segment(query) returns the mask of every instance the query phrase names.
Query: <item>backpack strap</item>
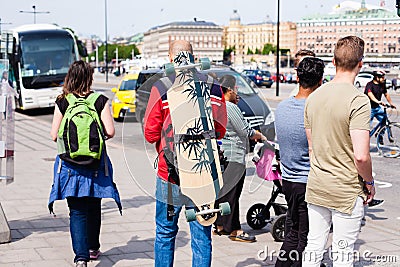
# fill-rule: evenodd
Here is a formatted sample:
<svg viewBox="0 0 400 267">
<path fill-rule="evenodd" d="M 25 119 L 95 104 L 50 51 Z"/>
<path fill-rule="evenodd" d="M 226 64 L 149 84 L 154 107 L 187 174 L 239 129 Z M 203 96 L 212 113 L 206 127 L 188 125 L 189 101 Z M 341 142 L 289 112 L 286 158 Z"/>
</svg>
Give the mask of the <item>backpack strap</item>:
<svg viewBox="0 0 400 267">
<path fill-rule="evenodd" d="M 169 78 L 170 77 L 164 77 L 160 79 L 160 82 L 164 85 L 167 90 L 171 88 L 173 84 Z"/>
<path fill-rule="evenodd" d="M 95 103 L 100 96 L 102 94 L 95 92 L 94 92 L 90 94 L 89 95 L 86 99 L 86 100 L 90 107 L 91 108 L 95 110 L 96 110 L 95 107 Z"/>
<path fill-rule="evenodd" d="M 66 95 L 65 98 L 66 99 L 68 103 L 68 107 L 72 106 L 76 102 L 77 98 L 73 93 L 70 93 Z"/>
<path fill-rule="evenodd" d="M 168 168 L 168 180 L 167 203 L 168 201 L 167 208 L 167 219 L 168 221 L 172 221 L 174 216 L 176 215 L 175 212 L 174 206 L 173 204 L 172 187 L 170 179 L 172 178 L 172 179 L 179 187 L 179 178 L 176 172 L 175 168 L 175 166 L 170 166 L 171 164 L 173 165 L 174 159 L 173 154 L 175 153 L 167 153 L 167 149 L 170 147 L 170 143 L 173 143 L 174 140 L 173 137 L 169 137 L 168 135 L 173 129 L 172 124 L 169 124 L 166 130 L 162 129 L 162 135 L 164 136 L 166 143 L 166 147 L 164 150 L 164 157 L 166 161 Z M 173 85 L 171 81 L 168 77 L 164 77 L 160 79 L 160 81 L 164 86 L 166 88 L 166 92 Z M 175 172 L 172 176 L 171 172 Z M 171 158 L 168 160 L 169 157 L 173 157 Z M 169 154 L 171 155 L 166 155 Z"/>
</svg>

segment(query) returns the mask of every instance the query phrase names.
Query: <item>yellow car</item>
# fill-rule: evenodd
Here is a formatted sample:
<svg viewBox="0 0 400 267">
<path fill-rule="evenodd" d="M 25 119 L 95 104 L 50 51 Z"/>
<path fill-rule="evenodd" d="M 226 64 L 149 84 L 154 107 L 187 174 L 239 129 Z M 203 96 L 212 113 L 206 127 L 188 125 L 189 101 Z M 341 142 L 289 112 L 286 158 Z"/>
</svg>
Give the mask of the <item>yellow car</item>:
<svg viewBox="0 0 400 267">
<path fill-rule="evenodd" d="M 135 118 L 135 112 L 136 108 L 134 103 L 136 96 L 136 85 L 138 74 L 126 74 L 122 79 L 117 88 L 112 88 L 111 92 L 115 93 L 114 97 L 112 101 L 112 110 L 113 118 L 117 121 L 122 121 L 126 117 L 131 117 Z"/>
</svg>

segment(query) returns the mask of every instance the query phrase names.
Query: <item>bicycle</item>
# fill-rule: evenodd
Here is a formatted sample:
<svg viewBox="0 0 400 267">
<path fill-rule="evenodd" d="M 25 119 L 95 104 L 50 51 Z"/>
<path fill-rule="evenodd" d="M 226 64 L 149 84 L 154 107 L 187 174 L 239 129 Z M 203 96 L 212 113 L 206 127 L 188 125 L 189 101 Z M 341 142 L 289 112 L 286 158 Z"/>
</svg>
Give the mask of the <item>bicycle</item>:
<svg viewBox="0 0 400 267">
<path fill-rule="evenodd" d="M 377 149 L 380 155 L 384 157 L 393 158 L 400 156 L 400 123 L 396 122 L 391 122 L 387 115 L 387 108 L 394 108 L 388 104 L 383 104 L 384 109 L 384 113 L 386 118 L 376 125 L 370 132 L 370 137 L 376 137 L 376 141 Z"/>
</svg>

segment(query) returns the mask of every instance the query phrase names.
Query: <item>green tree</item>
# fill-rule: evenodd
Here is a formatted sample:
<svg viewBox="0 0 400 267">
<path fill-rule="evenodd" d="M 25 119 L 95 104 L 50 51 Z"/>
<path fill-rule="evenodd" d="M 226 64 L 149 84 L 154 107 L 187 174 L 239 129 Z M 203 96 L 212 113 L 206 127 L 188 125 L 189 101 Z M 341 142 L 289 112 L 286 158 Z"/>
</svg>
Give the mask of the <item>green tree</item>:
<svg viewBox="0 0 400 267">
<path fill-rule="evenodd" d="M 228 65 L 230 64 L 232 59 L 231 58 L 231 54 L 233 51 L 234 53 L 236 49 L 234 45 L 233 47 L 229 47 L 224 49 L 223 54 L 223 59 L 226 63 L 225 64 L 229 63 L 228 64 Z"/>
<path fill-rule="evenodd" d="M 259 54 L 257 55 L 261 54 L 261 51 L 257 48 L 256 47 L 255 54 Z"/>
<path fill-rule="evenodd" d="M 247 54 L 247 55 L 254 54 L 252 50 L 249 48 L 248 47 Z"/>
<path fill-rule="evenodd" d="M 266 43 L 263 48 L 261 54 L 266 55 L 270 54 L 271 52 L 275 54 L 276 52 L 276 46 L 274 46 L 274 45 L 270 43 Z"/>
<path fill-rule="evenodd" d="M 236 51 L 235 46 L 231 47 L 231 46 L 227 48 L 225 48 L 223 53 L 224 57 L 229 57 L 232 51 Z"/>
<path fill-rule="evenodd" d="M 109 61 L 111 61 L 111 59 L 116 58 L 116 49 L 118 46 L 118 58 L 120 59 L 124 59 L 131 58 L 132 56 L 132 50 L 134 50 L 134 54 L 136 55 L 140 54 L 138 49 L 135 44 L 130 45 L 126 45 L 108 44 L 107 54 L 108 60 Z M 104 60 L 105 43 L 103 45 L 98 47 L 98 57 L 99 62 L 105 61 Z M 96 51 L 93 51 L 89 56 L 91 57 L 96 55 Z"/>
</svg>

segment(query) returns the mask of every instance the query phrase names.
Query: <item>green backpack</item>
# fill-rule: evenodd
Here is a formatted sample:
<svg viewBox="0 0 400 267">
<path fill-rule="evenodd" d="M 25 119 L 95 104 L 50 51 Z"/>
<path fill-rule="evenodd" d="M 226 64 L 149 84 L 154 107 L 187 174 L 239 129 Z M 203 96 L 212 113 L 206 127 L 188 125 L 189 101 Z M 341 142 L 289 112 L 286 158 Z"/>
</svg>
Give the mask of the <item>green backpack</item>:
<svg viewBox="0 0 400 267">
<path fill-rule="evenodd" d="M 79 98 L 71 93 L 65 97 L 69 104 L 61 122 L 60 129 L 59 127 L 57 142 L 59 155 L 65 160 L 72 159 L 72 162 L 83 165 L 93 162 L 93 159 L 99 162 L 104 148 L 105 148 L 105 138 L 101 121 L 94 104 L 100 95 L 99 93 L 92 93 L 86 98 Z"/>
</svg>

